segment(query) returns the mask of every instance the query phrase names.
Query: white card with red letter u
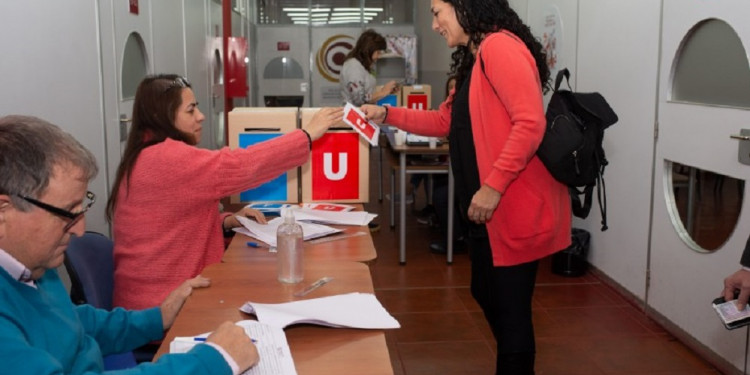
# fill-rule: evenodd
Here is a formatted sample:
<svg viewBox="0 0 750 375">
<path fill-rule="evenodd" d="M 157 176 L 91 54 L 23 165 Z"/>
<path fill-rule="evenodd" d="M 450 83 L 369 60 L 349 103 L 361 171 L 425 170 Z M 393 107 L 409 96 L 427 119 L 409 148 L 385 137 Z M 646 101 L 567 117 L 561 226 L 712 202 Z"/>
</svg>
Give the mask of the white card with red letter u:
<svg viewBox="0 0 750 375">
<path fill-rule="evenodd" d="M 360 110 L 350 103 L 347 103 L 344 108 L 344 116 L 343 120 L 355 130 L 363 137 L 368 140 L 371 145 L 376 146 L 378 145 L 378 141 L 380 129 L 374 122 L 367 120 L 365 115 Z"/>
</svg>

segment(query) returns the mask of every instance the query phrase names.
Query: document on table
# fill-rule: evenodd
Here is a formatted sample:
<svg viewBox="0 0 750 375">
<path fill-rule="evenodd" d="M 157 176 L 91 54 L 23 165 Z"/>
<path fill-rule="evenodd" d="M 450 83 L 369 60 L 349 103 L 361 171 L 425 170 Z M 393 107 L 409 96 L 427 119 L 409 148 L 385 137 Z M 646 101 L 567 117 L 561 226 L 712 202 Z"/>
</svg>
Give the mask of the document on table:
<svg viewBox="0 0 750 375">
<path fill-rule="evenodd" d="M 260 360 L 258 364 L 244 372 L 243 375 L 297 375 L 289 346 L 283 329 L 252 320 L 244 320 L 236 323 L 243 328 L 248 335 L 254 341 L 260 357 Z M 209 333 L 205 333 L 197 336 L 185 337 L 176 337 L 170 344 L 170 353 L 183 353 L 187 352 L 195 346 L 205 340 Z"/>
<path fill-rule="evenodd" d="M 357 225 L 362 226 L 366 225 L 378 215 L 362 211 L 339 212 L 318 210 L 306 208 L 294 209 L 294 215 L 296 220 L 301 221 L 312 222 L 321 224 L 342 225 Z"/>
<path fill-rule="evenodd" d="M 234 215 L 243 226 L 243 228 L 234 228 L 235 231 L 255 238 L 266 243 L 272 247 L 276 247 L 276 233 L 278 228 L 283 222 L 283 218 L 279 217 L 272 219 L 266 224 L 262 224 L 242 216 Z M 333 234 L 341 232 L 343 230 L 334 228 L 324 225 L 299 221 L 297 222 L 302 227 L 304 240 L 308 240 Z"/>
<path fill-rule="evenodd" d="M 400 328 L 398 321 L 390 315 L 373 294 L 369 293 L 350 293 L 344 294 L 277 304 L 266 304 L 251 302 L 247 302 L 239 309 L 243 312 L 256 315 L 260 322 L 273 326 L 282 328 L 294 324 L 306 323 L 334 327 L 340 327 L 370 329 L 389 329 Z"/>
</svg>

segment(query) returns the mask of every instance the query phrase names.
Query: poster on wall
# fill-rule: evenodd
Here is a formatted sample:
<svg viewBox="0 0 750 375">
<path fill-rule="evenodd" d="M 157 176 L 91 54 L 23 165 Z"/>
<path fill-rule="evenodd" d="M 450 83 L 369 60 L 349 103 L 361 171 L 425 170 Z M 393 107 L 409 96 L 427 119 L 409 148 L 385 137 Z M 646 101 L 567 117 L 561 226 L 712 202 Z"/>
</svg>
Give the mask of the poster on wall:
<svg viewBox="0 0 750 375">
<path fill-rule="evenodd" d="M 550 76 L 555 77 L 558 71 L 563 68 L 559 59 L 562 50 L 563 34 L 563 27 L 559 9 L 556 5 L 548 5 L 543 13 L 543 19 L 542 46 L 547 58 L 547 64 L 550 71 Z"/>
</svg>

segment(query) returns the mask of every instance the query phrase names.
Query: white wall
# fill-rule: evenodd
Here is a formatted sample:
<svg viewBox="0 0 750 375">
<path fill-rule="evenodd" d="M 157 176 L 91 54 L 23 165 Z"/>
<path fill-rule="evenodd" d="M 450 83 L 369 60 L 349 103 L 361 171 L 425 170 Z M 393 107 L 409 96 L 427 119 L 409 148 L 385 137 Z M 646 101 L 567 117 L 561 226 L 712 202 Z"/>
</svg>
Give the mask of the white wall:
<svg viewBox="0 0 750 375">
<path fill-rule="evenodd" d="M 0 44 L 3 56 L 0 60 L 0 115 L 15 114 L 34 115 L 56 124 L 72 134 L 98 158 L 101 174 L 90 184 L 90 190 L 97 195 L 98 201 L 87 216 L 88 229 L 109 233 L 103 218 L 103 209 L 107 194 L 103 159 L 105 154 L 103 121 L 102 84 L 100 77 L 99 31 L 97 21 L 97 6 L 91 2 L 3 1 L 0 5 Z"/>
</svg>

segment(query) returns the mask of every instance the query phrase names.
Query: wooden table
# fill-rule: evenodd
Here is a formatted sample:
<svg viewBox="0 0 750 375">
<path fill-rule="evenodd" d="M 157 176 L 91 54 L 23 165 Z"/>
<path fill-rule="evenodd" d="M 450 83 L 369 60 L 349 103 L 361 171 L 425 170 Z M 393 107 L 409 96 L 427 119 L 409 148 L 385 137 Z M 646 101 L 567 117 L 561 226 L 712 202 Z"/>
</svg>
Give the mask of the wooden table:
<svg viewBox="0 0 750 375">
<path fill-rule="evenodd" d="M 359 235 L 338 240 L 333 240 L 334 236 L 342 236 L 338 234 L 325 239 L 326 242 L 316 243 L 305 240 L 305 261 L 330 260 L 343 260 L 361 262 L 370 262 L 376 259 L 377 255 L 369 230 L 367 226 L 333 226 L 344 230 L 343 235 Z M 269 258 L 276 259 L 276 253 L 269 253 L 268 248 L 254 248 L 246 245 L 248 241 L 259 242 L 255 239 L 239 233 L 234 236 L 223 257 L 223 261 L 228 263 L 241 262 L 250 262 L 260 258 Z"/>
<path fill-rule="evenodd" d="M 209 266 L 201 273 L 213 281 L 209 288 L 195 290 L 184 306 L 157 353 L 157 357 L 168 352 L 170 343 L 175 336 L 190 336 L 211 331 L 224 321 L 237 321 L 255 318 L 239 311 L 239 307 L 247 301 L 263 303 L 278 303 L 355 292 L 374 292 L 368 265 L 347 261 L 305 261 L 305 279 L 300 283 L 292 285 L 277 282 L 275 259 L 259 257 L 250 262 L 222 263 Z M 383 331 L 324 327 L 312 325 L 295 325 L 285 329 L 297 372 L 301 375 L 362 374 L 380 375 L 393 373 Z M 334 277 L 332 281 L 303 297 L 294 297 L 292 293 L 325 276 Z"/>
<path fill-rule="evenodd" d="M 406 155 L 449 155 L 449 148 L 447 142 L 434 148 L 426 146 L 421 146 L 397 145 L 395 141 L 395 137 L 393 132 L 387 132 L 386 135 L 390 148 L 399 155 L 399 194 L 400 198 L 399 213 L 399 263 L 404 265 L 406 261 L 406 174 L 414 174 L 421 173 L 425 174 L 448 173 L 448 190 L 447 257 L 447 263 L 451 264 L 453 260 L 453 237 L 454 215 L 453 211 L 455 206 L 454 187 L 455 185 L 451 165 L 449 160 L 447 168 L 436 168 L 433 166 L 426 166 L 422 169 L 421 166 L 409 166 L 407 169 L 406 160 Z M 392 190 L 391 202 L 395 199 L 394 195 Z M 392 189 L 394 184 L 392 179 L 391 183 Z M 392 208 L 391 216 L 394 210 Z"/>
</svg>

